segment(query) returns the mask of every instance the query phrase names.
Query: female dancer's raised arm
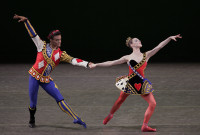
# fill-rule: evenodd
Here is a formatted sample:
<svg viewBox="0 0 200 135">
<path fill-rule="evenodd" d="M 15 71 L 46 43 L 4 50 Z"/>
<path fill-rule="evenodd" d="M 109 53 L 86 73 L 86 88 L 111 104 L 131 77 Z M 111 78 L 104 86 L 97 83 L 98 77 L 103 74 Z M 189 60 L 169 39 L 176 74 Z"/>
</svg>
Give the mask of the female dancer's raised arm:
<svg viewBox="0 0 200 135">
<path fill-rule="evenodd" d="M 180 34 L 177 35 L 168 37 L 168 38 L 163 41 L 157 46 L 153 49 L 149 51 L 146 52 L 147 57 L 147 61 L 161 49 L 165 46 L 172 40 L 176 41 L 176 38 L 182 38 L 180 35 Z"/>
</svg>

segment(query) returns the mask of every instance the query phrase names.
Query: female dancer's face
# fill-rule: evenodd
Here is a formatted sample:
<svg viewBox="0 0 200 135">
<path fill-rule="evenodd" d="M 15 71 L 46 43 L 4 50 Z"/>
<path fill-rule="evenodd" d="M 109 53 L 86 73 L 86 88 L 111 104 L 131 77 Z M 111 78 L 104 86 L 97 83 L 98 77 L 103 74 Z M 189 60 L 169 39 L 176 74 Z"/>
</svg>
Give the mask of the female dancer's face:
<svg viewBox="0 0 200 135">
<path fill-rule="evenodd" d="M 131 46 L 134 47 L 140 47 L 138 48 L 142 47 L 141 41 L 137 38 L 133 38 L 132 41 L 132 42 Z"/>
</svg>

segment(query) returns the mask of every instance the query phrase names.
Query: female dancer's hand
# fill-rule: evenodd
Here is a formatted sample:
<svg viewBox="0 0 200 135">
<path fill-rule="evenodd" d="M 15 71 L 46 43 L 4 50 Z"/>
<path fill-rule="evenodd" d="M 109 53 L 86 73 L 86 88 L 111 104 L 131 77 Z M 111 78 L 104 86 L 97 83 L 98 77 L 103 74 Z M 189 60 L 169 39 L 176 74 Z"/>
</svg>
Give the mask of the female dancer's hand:
<svg viewBox="0 0 200 135">
<path fill-rule="evenodd" d="M 175 39 L 179 38 L 182 38 L 182 35 L 181 37 L 179 33 L 178 35 L 168 37 L 171 39 L 175 41 L 178 41 Z"/>
<path fill-rule="evenodd" d="M 14 19 L 19 19 L 18 22 L 23 22 L 27 20 L 27 18 L 23 16 L 18 16 L 20 15 L 15 14 L 13 18 Z"/>
<path fill-rule="evenodd" d="M 90 63 L 89 66 L 91 69 L 96 67 L 97 65 L 98 64 Z"/>
</svg>

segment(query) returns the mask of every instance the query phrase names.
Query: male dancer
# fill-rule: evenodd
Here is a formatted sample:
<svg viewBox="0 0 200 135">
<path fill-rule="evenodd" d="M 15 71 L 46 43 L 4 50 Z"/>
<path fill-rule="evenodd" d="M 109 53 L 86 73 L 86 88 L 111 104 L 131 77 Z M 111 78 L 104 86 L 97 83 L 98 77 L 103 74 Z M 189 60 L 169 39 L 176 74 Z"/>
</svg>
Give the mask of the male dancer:
<svg viewBox="0 0 200 135">
<path fill-rule="evenodd" d="M 32 67 L 29 71 L 30 76 L 29 77 L 29 93 L 30 101 L 29 110 L 30 114 L 29 127 L 34 128 L 35 126 L 35 117 L 37 101 L 37 97 L 38 93 L 39 85 L 50 95 L 55 99 L 59 106 L 62 111 L 66 113 L 74 119 L 73 123 L 83 125 L 84 128 L 86 128 L 86 124 L 78 115 L 74 113 L 70 106 L 68 105 L 59 91 L 57 86 L 54 82 L 50 75 L 52 71 L 59 63 L 61 61 L 67 62 L 74 65 L 81 66 L 87 68 L 90 64 L 86 61 L 72 57 L 65 52 L 60 50 L 61 42 L 61 32 L 58 30 L 53 30 L 48 36 L 49 41 L 50 39 L 50 43 L 46 43 L 45 41 L 42 41 L 35 31 L 28 19 L 26 17 L 17 15 L 15 14 L 13 18 L 15 19 L 19 19 L 18 22 L 24 22 L 26 28 L 37 48 L 37 56 L 35 64 Z"/>
</svg>

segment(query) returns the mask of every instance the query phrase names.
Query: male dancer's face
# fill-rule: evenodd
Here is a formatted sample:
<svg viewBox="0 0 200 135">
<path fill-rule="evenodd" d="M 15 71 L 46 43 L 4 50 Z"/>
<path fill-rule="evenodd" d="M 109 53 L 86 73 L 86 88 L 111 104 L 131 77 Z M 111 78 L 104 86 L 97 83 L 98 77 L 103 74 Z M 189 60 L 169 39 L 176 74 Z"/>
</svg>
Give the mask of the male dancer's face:
<svg viewBox="0 0 200 135">
<path fill-rule="evenodd" d="M 55 47 L 57 48 L 61 47 L 61 35 L 57 35 L 53 37 L 54 38 L 50 40 L 51 44 Z"/>
</svg>

